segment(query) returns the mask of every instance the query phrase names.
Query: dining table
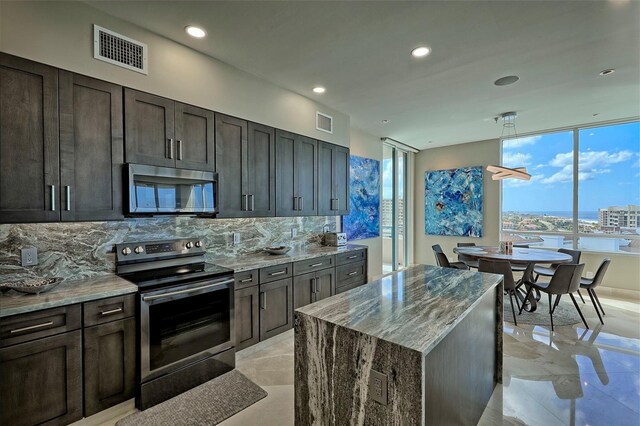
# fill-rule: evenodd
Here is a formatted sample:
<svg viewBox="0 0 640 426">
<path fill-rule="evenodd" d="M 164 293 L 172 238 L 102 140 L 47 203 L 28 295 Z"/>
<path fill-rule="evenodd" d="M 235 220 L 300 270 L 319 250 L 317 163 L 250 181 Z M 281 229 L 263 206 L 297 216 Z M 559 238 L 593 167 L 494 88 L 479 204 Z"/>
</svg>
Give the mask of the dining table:
<svg viewBox="0 0 640 426">
<path fill-rule="evenodd" d="M 508 261 L 513 265 L 526 266 L 522 277 L 516 283 L 516 295 L 525 306 L 525 310 L 532 312 L 536 310 L 540 296 L 540 292 L 532 292 L 528 299 L 524 299 L 527 291 L 526 286 L 526 281 L 533 282 L 533 268 L 535 264 L 557 264 L 568 263 L 572 261 L 572 257 L 570 255 L 556 251 L 544 249 L 515 247 L 508 253 L 501 251 L 500 247 L 490 246 L 466 246 L 462 247 L 457 247 L 452 251 L 476 263 L 479 259 L 494 260 L 504 260 Z"/>
</svg>

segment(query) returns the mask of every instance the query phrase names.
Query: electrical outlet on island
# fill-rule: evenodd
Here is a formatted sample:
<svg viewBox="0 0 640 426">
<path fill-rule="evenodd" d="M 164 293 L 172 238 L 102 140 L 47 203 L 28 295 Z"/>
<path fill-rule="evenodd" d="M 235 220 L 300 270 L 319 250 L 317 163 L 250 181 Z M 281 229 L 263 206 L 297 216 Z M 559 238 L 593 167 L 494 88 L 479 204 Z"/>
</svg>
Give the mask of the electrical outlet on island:
<svg viewBox="0 0 640 426">
<path fill-rule="evenodd" d="M 298 229 L 294 227 L 292 227 L 291 230 L 291 238 L 296 238 L 298 234 Z"/>
<path fill-rule="evenodd" d="M 233 245 L 237 245 L 240 244 L 240 233 L 234 232 L 233 235 Z"/>
<path fill-rule="evenodd" d="M 37 247 L 26 247 L 21 250 L 21 266 L 33 266 L 38 264 Z"/>
</svg>

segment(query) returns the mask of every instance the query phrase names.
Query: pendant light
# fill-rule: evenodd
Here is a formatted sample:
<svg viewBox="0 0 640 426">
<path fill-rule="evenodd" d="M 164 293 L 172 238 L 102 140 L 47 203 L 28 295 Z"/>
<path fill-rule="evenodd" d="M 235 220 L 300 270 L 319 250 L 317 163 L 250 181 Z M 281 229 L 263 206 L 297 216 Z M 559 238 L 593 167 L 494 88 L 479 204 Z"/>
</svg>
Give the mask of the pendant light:
<svg viewBox="0 0 640 426">
<path fill-rule="evenodd" d="M 527 172 L 526 167 L 522 167 L 510 168 L 498 165 L 489 165 L 486 170 L 493 174 L 492 176 L 492 180 L 499 180 L 509 178 L 519 179 L 527 181 L 531 179 L 531 175 Z M 516 112 L 506 112 L 495 118 L 496 123 L 501 117 L 503 121 L 503 125 L 501 137 L 501 140 L 509 139 L 513 139 L 517 140 L 518 137 L 515 125 Z"/>
</svg>

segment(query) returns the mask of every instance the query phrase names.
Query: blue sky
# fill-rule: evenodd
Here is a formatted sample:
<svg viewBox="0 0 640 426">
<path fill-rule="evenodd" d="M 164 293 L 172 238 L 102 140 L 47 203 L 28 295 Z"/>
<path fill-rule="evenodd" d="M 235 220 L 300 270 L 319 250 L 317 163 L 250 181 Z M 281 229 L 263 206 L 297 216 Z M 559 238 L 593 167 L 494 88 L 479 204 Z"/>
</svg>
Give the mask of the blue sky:
<svg viewBox="0 0 640 426">
<path fill-rule="evenodd" d="M 640 124 L 636 122 L 610 126 L 579 130 L 580 142 L 579 167 L 579 211 L 595 211 L 599 208 L 615 205 L 640 204 Z M 533 178 L 529 181 L 509 179 L 503 181 L 503 211 L 572 211 L 573 139 L 573 131 L 561 132 L 520 138 L 503 142 L 503 164 L 508 167 L 518 167 L 525 166 Z"/>
</svg>

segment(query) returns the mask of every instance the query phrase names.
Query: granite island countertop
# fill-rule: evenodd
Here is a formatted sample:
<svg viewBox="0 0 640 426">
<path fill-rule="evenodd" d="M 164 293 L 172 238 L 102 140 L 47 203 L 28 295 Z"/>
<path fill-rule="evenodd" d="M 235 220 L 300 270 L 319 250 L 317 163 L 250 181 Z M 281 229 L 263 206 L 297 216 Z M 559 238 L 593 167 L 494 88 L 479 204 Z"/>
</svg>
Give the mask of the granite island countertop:
<svg viewBox="0 0 640 426">
<path fill-rule="evenodd" d="M 39 295 L 22 293 L 11 290 L 0 295 L 0 318 L 45 309 L 90 301 L 137 292 L 138 286 L 116 275 L 105 275 L 101 276 L 74 280 L 65 280 L 53 289 Z"/>
<path fill-rule="evenodd" d="M 377 338 L 426 354 L 440 342 L 475 306 L 483 295 L 502 282 L 503 277 L 498 275 L 424 265 L 416 265 L 340 294 L 336 295 L 296 310 L 296 312 Z"/>
<path fill-rule="evenodd" d="M 272 255 L 265 252 L 250 253 L 234 257 L 219 257 L 209 258 L 208 262 L 231 269 L 236 273 L 256 269 L 320 257 L 334 255 L 347 252 L 365 249 L 368 247 L 363 245 L 347 244 L 346 246 L 336 247 L 329 246 L 311 245 L 300 247 L 295 247 L 287 253 L 283 255 Z"/>
</svg>

